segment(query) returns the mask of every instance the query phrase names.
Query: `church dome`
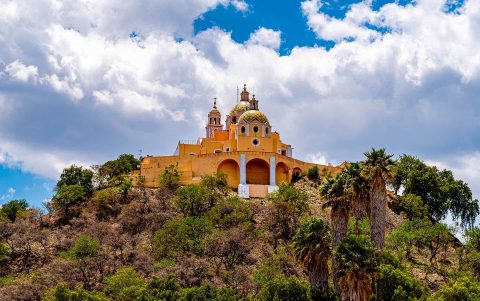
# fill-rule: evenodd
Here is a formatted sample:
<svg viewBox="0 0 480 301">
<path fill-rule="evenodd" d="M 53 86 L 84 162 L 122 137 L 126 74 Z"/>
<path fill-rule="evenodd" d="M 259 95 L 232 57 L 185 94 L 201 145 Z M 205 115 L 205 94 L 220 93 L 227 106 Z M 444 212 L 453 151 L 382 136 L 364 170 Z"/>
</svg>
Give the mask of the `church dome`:
<svg viewBox="0 0 480 301">
<path fill-rule="evenodd" d="M 240 101 L 231 109 L 230 114 L 237 113 L 237 116 L 241 115 L 245 112 L 249 110 L 249 102 L 247 101 Z"/>
<path fill-rule="evenodd" d="M 264 113 L 260 111 L 256 110 L 248 110 L 240 116 L 239 121 L 240 122 L 251 123 L 249 122 L 257 121 L 261 123 L 268 123 L 268 119 Z"/>
</svg>

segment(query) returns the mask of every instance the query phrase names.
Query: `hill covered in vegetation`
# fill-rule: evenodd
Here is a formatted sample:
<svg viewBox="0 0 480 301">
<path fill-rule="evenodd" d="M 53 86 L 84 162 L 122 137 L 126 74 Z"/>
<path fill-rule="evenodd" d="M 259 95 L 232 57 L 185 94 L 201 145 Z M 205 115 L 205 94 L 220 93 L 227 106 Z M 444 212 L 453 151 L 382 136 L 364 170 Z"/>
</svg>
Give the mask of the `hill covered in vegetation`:
<svg viewBox="0 0 480 301">
<path fill-rule="evenodd" d="M 133 187 L 128 176 L 140 163 L 133 155 L 122 155 L 116 159 L 88 169 L 74 166 L 65 169 L 57 183 L 56 194 L 45 206 L 46 210 L 30 208 L 25 200 L 12 200 L 0 208 L 0 300 L 103 300 L 166 300 L 371 300 L 480 300 L 480 229 L 473 226 L 480 209 L 467 184 L 453 177 L 450 171 L 429 166 L 417 158 L 404 155 L 394 160 L 382 149 L 366 152 L 364 161 L 351 164 L 335 177 L 321 177 L 314 167 L 294 183 L 284 184 L 266 199 L 241 200 L 226 184 L 225 175 L 204 176 L 200 184 L 178 186 L 179 172 L 172 166 L 159 178 L 160 188 Z M 460 229 L 440 223 L 449 212 Z M 457 240 L 453 232 L 466 229 L 464 241 Z"/>
</svg>

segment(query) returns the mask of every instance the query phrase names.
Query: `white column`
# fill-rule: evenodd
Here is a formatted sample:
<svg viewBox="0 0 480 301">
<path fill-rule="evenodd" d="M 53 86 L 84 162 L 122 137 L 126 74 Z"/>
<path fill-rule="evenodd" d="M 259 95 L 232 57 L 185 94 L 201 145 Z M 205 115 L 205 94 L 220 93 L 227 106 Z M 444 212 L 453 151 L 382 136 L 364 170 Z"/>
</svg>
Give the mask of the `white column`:
<svg viewBox="0 0 480 301">
<path fill-rule="evenodd" d="M 241 154 L 240 157 L 240 184 L 247 184 L 246 181 L 246 156 L 245 154 Z"/>
<path fill-rule="evenodd" d="M 275 166 L 276 168 L 275 160 L 275 156 L 271 156 L 270 159 L 270 186 L 274 186 L 276 185 L 275 172 Z"/>
</svg>

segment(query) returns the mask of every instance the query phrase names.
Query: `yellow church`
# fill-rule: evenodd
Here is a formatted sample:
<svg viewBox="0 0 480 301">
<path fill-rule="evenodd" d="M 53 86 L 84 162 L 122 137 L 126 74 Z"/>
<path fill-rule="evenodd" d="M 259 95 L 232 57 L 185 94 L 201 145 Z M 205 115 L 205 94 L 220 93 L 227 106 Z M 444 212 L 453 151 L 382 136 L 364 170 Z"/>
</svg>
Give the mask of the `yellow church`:
<svg viewBox="0 0 480 301">
<path fill-rule="evenodd" d="M 344 167 L 344 164 L 338 166 L 324 165 L 306 162 L 293 158 L 292 146 L 283 142 L 278 132 L 273 131 L 269 120 L 265 114 L 259 110 L 259 102 L 253 94 L 251 98 L 245 84 L 239 99 L 226 117 L 225 128 L 222 122 L 222 116 L 216 106 L 216 98 L 208 117 L 206 127 L 206 137 L 200 138 L 195 142 L 188 142 L 180 141 L 173 156 L 149 156 L 143 159 L 140 166 L 140 176 L 144 177 L 146 187 L 159 187 L 159 177 L 169 165 L 173 164 L 181 173 L 180 184 L 184 185 L 199 182 L 202 176 L 218 173 L 224 173 L 227 177 L 228 185 L 238 190 L 239 196 L 244 198 L 255 197 L 264 197 L 269 193 L 276 190 L 279 184 L 283 182 L 290 182 L 294 175 L 300 175 L 311 167 L 317 165 L 321 175 L 334 174 Z"/>
</svg>

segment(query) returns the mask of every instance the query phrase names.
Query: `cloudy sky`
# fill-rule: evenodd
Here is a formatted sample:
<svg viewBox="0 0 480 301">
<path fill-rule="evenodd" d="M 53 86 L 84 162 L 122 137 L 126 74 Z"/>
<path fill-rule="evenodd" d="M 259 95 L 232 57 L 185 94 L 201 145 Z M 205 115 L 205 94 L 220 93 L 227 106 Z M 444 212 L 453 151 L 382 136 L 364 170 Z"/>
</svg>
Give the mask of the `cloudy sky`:
<svg viewBox="0 0 480 301">
<path fill-rule="evenodd" d="M 480 1 L 430 0 L 371 1 L 309 0 L 301 1 L 233 0 L 146 0 L 142 1 L 86 0 L 0 0 L 0 204 L 14 198 L 24 198 L 36 205 L 51 197 L 54 184 L 62 169 L 73 163 L 87 166 L 114 158 L 122 153 L 171 155 L 179 139 L 195 139 L 204 134 L 204 124 L 214 96 L 218 97 L 219 107 L 225 114 L 236 101 L 236 87 L 245 84 L 260 98 L 260 106 L 284 141 L 293 145 L 295 158 L 333 164 L 362 159 L 362 153 L 372 147 L 386 147 L 390 153 L 415 155 L 429 162 L 451 169 L 470 184 L 476 196 L 480 196 Z"/>
</svg>

